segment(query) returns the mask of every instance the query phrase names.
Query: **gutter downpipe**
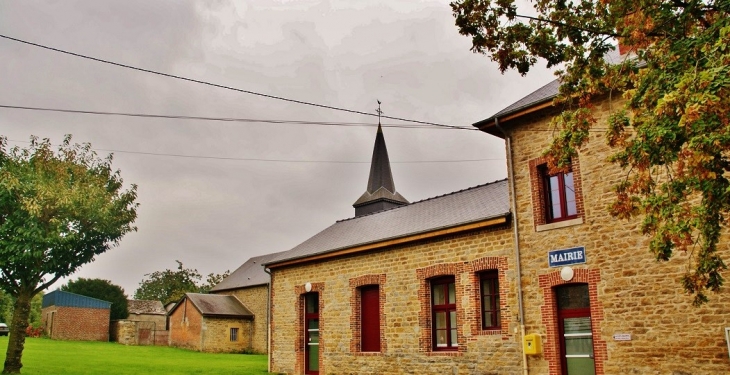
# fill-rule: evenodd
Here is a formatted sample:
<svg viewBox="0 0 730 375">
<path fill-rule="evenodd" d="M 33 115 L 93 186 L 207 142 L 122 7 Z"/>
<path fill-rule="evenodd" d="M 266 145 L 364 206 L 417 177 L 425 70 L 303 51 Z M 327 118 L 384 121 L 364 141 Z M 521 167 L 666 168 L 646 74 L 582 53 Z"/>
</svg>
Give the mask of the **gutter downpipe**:
<svg viewBox="0 0 730 375">
<path fill-rule="evenodd" d="M 517 211 L 516 202 L 516 195 L 513 166 L 513 158 L 511 144 L 511 138 L 505 130 L 499 126 L 499 122 L 497 117 L 495 117 L 495 127 L 504 135 L 506 142 L 506 147 L 508 170 L 508 176 L 510 188 L 510 202 L 512 211 L 514 243 L 516 270 L 517 295 L 518 299 L 518 317 L 520 324 L 520 331 L 521 337 L 523 373 L 525 375 L 529 374 L 527 359 L 524 347 L 525 328 L 521 276 L 521 262 L 518 229 Z"/>
<path fill-rule="evenodd" d="M 262 266 L 264 270 L 269 276 L 269 281 L 267 291 L 268 296 L 267 299 L 267 328 L 266 332 L 267 352 L 267 370 L 270 374 L 271 370 L 271 344 L 270 340 L 271 336 L 271 323 L 270 319 L 272 288 L 272 276 L 271 271 L 264 266 Z"/>
</svg>

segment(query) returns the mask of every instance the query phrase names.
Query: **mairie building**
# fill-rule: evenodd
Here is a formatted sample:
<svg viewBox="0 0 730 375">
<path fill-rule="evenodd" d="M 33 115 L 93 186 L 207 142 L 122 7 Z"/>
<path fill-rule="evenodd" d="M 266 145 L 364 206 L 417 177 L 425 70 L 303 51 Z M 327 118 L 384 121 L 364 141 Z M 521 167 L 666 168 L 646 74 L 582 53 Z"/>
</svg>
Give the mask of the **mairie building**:
<svg viewBox="0 0 730 375">
<path fill-rule="evenodd" d="M 614 198 L 613 187 L 627 172 L 605 160 L 612 152 L 599 132 L 592 132 L 588 144 L 579 151 L 569 170 L 550 174 L 543 153 L 551 141 L 550 119 L 560 111 L 551 104 L 559 89 L 555 80 L 492 116 L 474 124 L 480 131 L 505 140 L 509 178 L 411 203 L 395 187 L 382 130 L 378 127 L 367 189 L 355 203 L 355 217 L 338 221 L 290 250 L 270 255 L 262 266 L 270 277 L 268 293 L 268 334 L 269 370 L 275 373 L 294 374 L 672 374 L 730 374 L 728 334 L 730 325 L 730 297 L 726 287 L 709 295 L 710 303 L 694 308 L 691 296 L 683 291 L 680 279 L 691 265 L 689 255 L 678 253 L 670 261 L 658 262 L 648 250 L 648 238 L 639 233 L 639 222 L 614 219 L 607 208 Z M 606 97 L 593 103 L 599 122 L 622 103 Z M 720 243 L 721 257 L 730 258 L 727 234 Z"/>
</svg>

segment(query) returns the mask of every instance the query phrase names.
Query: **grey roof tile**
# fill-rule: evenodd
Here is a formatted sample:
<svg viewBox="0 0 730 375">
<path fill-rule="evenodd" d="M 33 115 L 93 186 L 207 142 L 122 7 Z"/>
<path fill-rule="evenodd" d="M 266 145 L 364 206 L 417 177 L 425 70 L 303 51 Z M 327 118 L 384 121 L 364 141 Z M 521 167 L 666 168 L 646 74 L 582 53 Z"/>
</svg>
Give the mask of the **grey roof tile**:
<svg viewBox="0 0 730 375">
<path fill-rule="evenodd" d="M 235 296 L 225 295 L 206 294 L 194 293 L 186 293 L 182 301 L 186 298 L 190 300 L 196 308 L 200 311 L 203 316 L 250 318 L 254 317 L 253 313 L 240 302 Z"/>
<path fill-rule="evenodd" d="M 217 292 L 221 291 L 248 287 L 268 284 L 270 281 L 269 275 L 264 270 L 263 264 L 276 257 L 279 253 L 273 253 L 265 255 L 250 258 L 236 270 L 211 289 L 211 292 Z"/>
<path fill-rule="evenodd" d="M 384 211 L 339 221 L 290 250 L 281 253 L 266 263 L 271 264 L 330 252 L 338 250 L 437 230 L 508 215 L 510 210 L 507 180 L 502 180 L 417 202 Z"/>
<path fill-rule="evenodd" d="M 129 314 L 143 314 L 162 315 L 166 315 L 166 311 L 161 301 L 147 300 L 128 300 L 128 308 Z"/>
<path fill-rule="evenodd" d="M 478 127 L 492 123 L 497 118 L 503 117 L 533 106 L 549 101 L 555 98 L 559 94 L 560 81 L 555 79 L 531 93 L 508 106 L 486 119 L 480 121 L 473 124 L 473 126 Z M 625 58 L 632 59 L 636 56 L 626 55 L 620 55 L 617 49 L 603 56 L 605 61 L 612 65 L 620 64 Z M 637 61 L 638 66 L 641 67 L 646 64 L 641 61 Z"/>
</svg>

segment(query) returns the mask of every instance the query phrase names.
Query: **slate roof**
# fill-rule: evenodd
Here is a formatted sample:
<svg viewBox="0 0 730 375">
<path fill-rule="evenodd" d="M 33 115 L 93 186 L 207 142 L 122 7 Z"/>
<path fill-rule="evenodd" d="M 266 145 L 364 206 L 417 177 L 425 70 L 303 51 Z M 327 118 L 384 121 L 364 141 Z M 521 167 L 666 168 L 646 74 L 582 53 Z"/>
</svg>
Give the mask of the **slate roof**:
<svg viewBox="0 0 730 375">
<path fill-rule="evenodd" d="M 249 259 L 242 265 L 219 283 L 212 288 L 210 292 L 222 291 L 269 284 L 270 280 L 269 276 L 264 270 L 263 264 L 272 259 L 281 253 L 274 253 L 261 256 L 253 257 Z"/>
<path fill-rule="evenodd" d="M 228 295 L 205 294 L 195 293 L 186 293 L 182 300 L 169 312 L 171 313 L 176 309 L 184 302 L 186 298 L 190 301 L 203 316 L 214 317 L 245 318 L 250 319 L 254 317 L 253 313 L 240 302 L 236 297 Z"/>
<path fill-rule="evenodd" d="M 128 300 L 128 308 L 129 314 L 138 314 L 161 315 L 166 315 L 166 311 L 161 301 L 147 300 Z"/>
<path fill-rule="evenodd" d="M 478 128 L 488 128 L 492 126 L 496 118 L 501 118 L 521 111 L 528 108 L 550 101 L 556 97 L 559 93 L 560 81 L 555 79 L 531 93 L 508 106 L 488 118 L 475 123 L 472 125 Z M 633 59 L 632 55 L 620 55 L 618 49 L 605 54 L 604 59 L 611 65 L 621 63 L 624 58 Z M 491 134 L 496 135 L 501 137 L 501 133 L 495 130 L 486 130 Z M 638 67 L 645 66 L 645 62 L 638 61 Z"/>
<path fill-rule="evenodd" d="M 413 203 L 388 210 L 340 221 L 322 231 L 290 250 L 280 253 L 266 264 L 273 264 L 284 261 L 298 259 L 344 249 L 457 226 L 509 215 L 510 210 L 507 179 L 505 179 Z"/>
</svg>

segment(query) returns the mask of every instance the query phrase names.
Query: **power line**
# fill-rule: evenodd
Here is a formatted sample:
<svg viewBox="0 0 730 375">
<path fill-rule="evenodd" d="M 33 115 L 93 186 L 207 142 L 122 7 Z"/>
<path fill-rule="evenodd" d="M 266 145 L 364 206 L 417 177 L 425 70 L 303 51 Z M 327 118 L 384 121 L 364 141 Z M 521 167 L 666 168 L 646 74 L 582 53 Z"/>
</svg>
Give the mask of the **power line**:
<svg viewBox="0 0 730 375">
<path fill-rule="evenodd" d="M 197 155 L 174 154 L 166 153 L 158 153 L 138 151 L 132 151 L 112 149 L 93 148 L 94 151 L 98 151 L 118 153 L 168 157 L 172 157 L 196 159 L 228 160 L 233 161 L 273 162 L 280 163 L 315 163 L 338 164 L 368 164 L 372 161 L 343 161 L 319 160 L 276 159 L 254 158 L 222 157 Z M 504 158 L 486 158 L 482 159 L 439 160 L 421 161 L 390 161 L 394 164 L 416 164 L 439 163 L 453 163 L 474 162 L 497 161 L 504 161 Z M 29 143 L 31 142 L 7 139 L 7 141 L 18 143 Z"/>
<path fill-rule="evenodd" d="M 195 79 L 147 69 L 103 59 L 51 47 L 19 39 L 0 34 L 0 37 L 9 40 L 69 55 L 112 65 L 143 72 L 196 83 L 239 92 L 257 96 L 310 106 L 368 116 L 378 116 L 376 114 L 310 102 L 261 93 L 232 87 Z M 448 128 L 452 128 L 470 130 L 477 130 L 470 128 L 409 119 L 387 116 L 380 116 L 383 118 L 394 120 Z"/>
<path fill-rule="evenodd" d="M 169 119 L 195 120 L 212 121 L 254 123 L 289 124 L 331 126 L 363 126 L 374 127 L 378 125 L 371 123 L 345 122 L 331 122 L 315 121 L 293 120 L 259 119 L 237 118 L 227 118 L 204 116 L 166 115 L 154 114 L 98 111 L 63 109 L 53 108 L 5 105 L 0 104 L 0 108 L 36 111 L 58 112 L 65 113 L 116 116 L 150 118 Z M 445 130 L 454 129 L 422 125 L 411 125 L 383 124 L 382 127 L 399 128 L 403 128 Z M 473 129 L 459 128 L 461 130 L 471 130 Z"/>
</svg>

